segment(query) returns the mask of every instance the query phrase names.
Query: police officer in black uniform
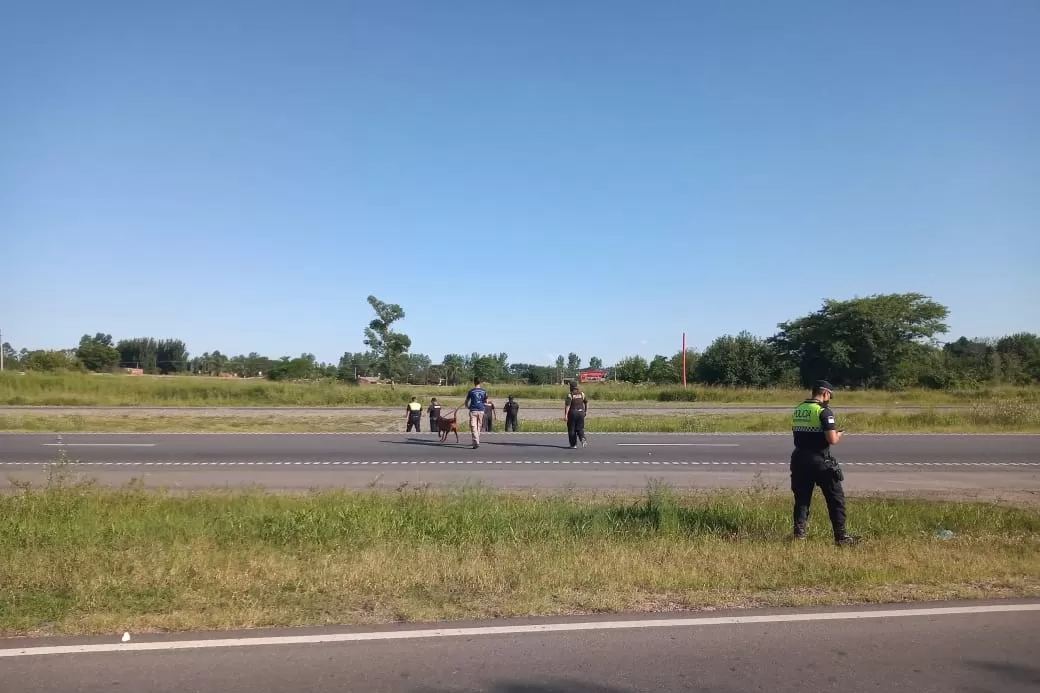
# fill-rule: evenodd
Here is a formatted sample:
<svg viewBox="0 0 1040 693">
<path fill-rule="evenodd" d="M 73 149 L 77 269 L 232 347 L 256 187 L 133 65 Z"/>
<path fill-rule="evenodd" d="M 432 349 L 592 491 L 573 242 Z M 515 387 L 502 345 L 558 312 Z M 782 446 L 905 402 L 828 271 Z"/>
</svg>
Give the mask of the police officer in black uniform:
<svg viewBox="0 0 1040 693">
<path fill-rule="evenodd" d="M 428 412 L 431 433 L 432 432 L 437 432 L 437 421 L 440 416 L 441 409 L 441 405 L 438 403 L 437 398 L 433 397 L 427 410 Z"/>
<path fill-rule="evenodd" d="M 420 432 L 420 424 L 422 411 L 422 407 L 416 397 L 414 396 L 407 406 L 407 421 L 406 432 L 411 432 L 414 427 L 415 432 Z"/>
<path fill-rule="evenodd" d="M 576 382 L 572 381 L 570 385 L 570 392 L 565 399 L 564 417 L 567 423 L 569 443 L 572 449 L 576 448 L 579 439 L 583 448 L 587 446 L 587 441 L 584 428 L 587 409 L 587 399 Z"/>
<path fill-rule="evenodd" d="M 511 431 L 516 432 L 518 429 L 518 418 L 519 404 L 515 401 L 514 396 L 510 395 L 503 408 L 505 413 L 505 432 Z"/>
<path fill-rule="evenodd" d="M 830 454 L 830 446 L 840 443 L 842 432 L 836 427 L 834 414 L 828 405 L 832 395 L 832 387 L 828 381 L 817 381 L 813 388 L 811 398 L 803 402 L 795 409 L 792 419 L 792 429 L 795 449 L 792 453 L 790 462 L 791 486 L 794 496 L 794 539 L 805 539 L 811 501 L 815 486 L 819 486 L 825 498 L 836 544 L 840 546 L 855 544 L 859 538 L 847 535 L 845 500 L 842 483 L 844 476 L 837 462 Z"/>
</svg>

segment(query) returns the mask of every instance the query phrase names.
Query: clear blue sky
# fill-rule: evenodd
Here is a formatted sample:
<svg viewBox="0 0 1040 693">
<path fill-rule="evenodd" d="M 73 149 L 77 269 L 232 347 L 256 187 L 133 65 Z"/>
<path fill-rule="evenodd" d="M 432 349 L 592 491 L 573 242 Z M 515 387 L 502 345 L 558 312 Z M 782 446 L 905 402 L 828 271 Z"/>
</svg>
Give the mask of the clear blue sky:
<svg viewBox="0 0 1040 693">
<path fill-rule="evenodd" d="M 696 348 L 742 328 L 767 337 L 778 322 L 816 310 L 822 299 L 914 290 L 950 306 L 952 335 L 995 336 L 1040 326 L 1040 1 L 661 1 L 469 1 L 277 2 L 99 2 L 8 3 L 0 15 L 0 327 L 15 347 L 70 347 L 84 333 L 183 338 L 192 352 L 315 354 L 323 361 L 360 349 L 369 293 L 403 306 L 414 349 L 438 360 L 447 352 L 508 352 L 512 361 L 548 362 L 558 352 L 605 358 L 677 352 L 682 329 Z M 585 287 L 573 303 L 569 286 Z"/>
</svg>

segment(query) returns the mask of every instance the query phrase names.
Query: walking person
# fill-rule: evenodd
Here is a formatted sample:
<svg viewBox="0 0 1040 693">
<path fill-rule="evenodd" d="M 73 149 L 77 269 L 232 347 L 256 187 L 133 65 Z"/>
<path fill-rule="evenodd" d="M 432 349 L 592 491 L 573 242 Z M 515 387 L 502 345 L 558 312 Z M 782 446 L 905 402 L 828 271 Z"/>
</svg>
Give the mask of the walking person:
<svg viewBox="0 0 1040 693">
<path fill-rule="evenodd" d="M 431 432 L 437 432 L 437 421 L 440 416 L 441 406 L 438 402 L 436 397 L 431 399 L 431 401 L 428 410 L 430 429 Z"/>
<path fill-rule="evenodd" d="M 843 432 L 837 428 L 833 411 L 829 407 L 833 388 L 828 381 L 819 381 L 814 384 L 810 398 L 798 405 L 794 411 L 792 419 L 794 446 L 790 462 L 791 486 L 794 497 L 793 526 L 793 539 L 805 539 L 812 497 L 816 486 L 820 487 L 826 502 L 835 543 L 840 546 L 856 544 L 860 538 L 851 536 L 846 532 L 846 507 L 842 483 L 844 475 L 837 461 L 830 453 L 830 446 L 839 444 Z"/>
<path fill-rule="evenodd" d="M 474 449 L 479 448 L 480 442 L 480 433 L 484 423 L 485 406 L 488 398 L 487 392 L 481 386 L 480 378 L 474 378 L 473 382 L 473 386 L 466 396 L 463 406 L 467 408 L 469 412 L 469 422 L 472 439 L 472 446 Z"/>
<path fill-rule="evenodd" d="M 504 432 L 517 432 L 518 428 L 518 418 L 519 404 L 515 401 L 514 396 L 510 395 L 504 406 L 505 420 Z"/>
<path fill-rule="evenodd" d="M 493 401 L 488 400 L 485 408 L 484 427 L 484 431 L 489 432 L 493 432 L 493 424 L 497 414 L 497 410 Z"/>
<path fill-rule="evenodd" d="M 420 424 L 422 411 L 422 407 L 417 398 L 413 396 L 406 409 L 407 421 L 406 432 L 412 432 L 413 426 L 416 433 L 420 432 Z"/>
<path fill-rule="evenodd" d="M 569 394 L 565 397 L 564 418 L 567 424 L 569 444 L 572 449 L 576 448 L 579 440 L 583 448 L 588 445 L 585 433 L 585 418 L 587 411 L 587 399 L 576 382 L 571 382 Z"/>
</svg>

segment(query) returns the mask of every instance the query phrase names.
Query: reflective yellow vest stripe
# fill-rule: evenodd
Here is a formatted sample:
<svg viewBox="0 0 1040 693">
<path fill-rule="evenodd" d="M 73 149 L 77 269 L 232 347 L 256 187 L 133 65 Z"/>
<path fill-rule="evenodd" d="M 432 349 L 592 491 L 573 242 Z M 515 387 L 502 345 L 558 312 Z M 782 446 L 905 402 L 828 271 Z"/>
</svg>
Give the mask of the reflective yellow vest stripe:
<svg viewBox="0 0 1040 693">
<path fill-rule="evenodd" d="M 822 428 L 820 422 L 820 415 L 824 408 L 819 402 L 811 401 L 806 401 L 795 408 L 792 419 L 792 432 L 822 432 Z"/>
<path fill-rule="evenodd" d="M 408 403 L 408 407 L 410 411 L 417 412 L 421 411 L 422 405 L 416 402 Z"/>
</svg>

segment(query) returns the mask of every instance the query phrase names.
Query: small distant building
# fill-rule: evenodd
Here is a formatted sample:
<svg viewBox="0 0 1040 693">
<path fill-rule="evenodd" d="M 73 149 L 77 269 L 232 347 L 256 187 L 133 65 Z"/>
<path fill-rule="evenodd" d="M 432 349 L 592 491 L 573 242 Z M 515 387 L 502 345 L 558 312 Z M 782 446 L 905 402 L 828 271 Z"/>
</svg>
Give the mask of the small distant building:
<svg viewBox="0 0 1040 693">
<path fill-rule="evenodd" d="M 588 382 L 602 382 L 608 380 L 609 373 L 607 370 L 599 369 L 585 369 L 579 371 L 579 381 L 583 383 Z"/>
</svg>

